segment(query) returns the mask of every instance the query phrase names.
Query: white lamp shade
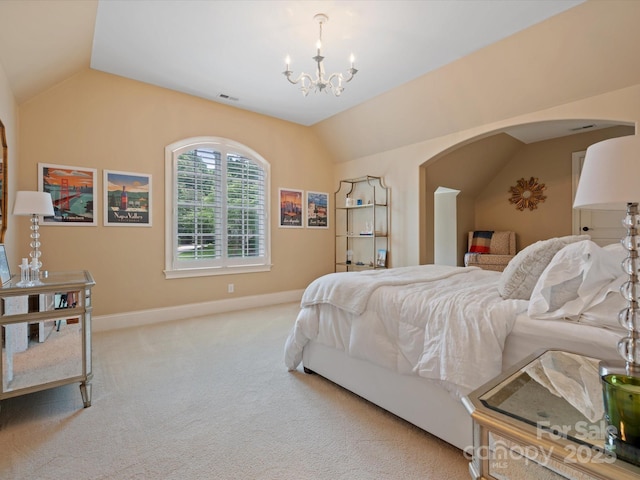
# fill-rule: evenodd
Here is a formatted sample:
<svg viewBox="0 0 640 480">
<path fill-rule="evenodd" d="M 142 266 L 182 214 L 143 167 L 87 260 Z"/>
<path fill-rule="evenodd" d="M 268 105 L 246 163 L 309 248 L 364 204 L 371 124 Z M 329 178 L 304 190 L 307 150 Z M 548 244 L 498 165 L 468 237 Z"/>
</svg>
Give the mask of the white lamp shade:
<svg viewBox="0 0 640 480">
<path fill-rule="evenodd" d="M 587 148 L 586 154 L 574 202 L 574 208 L 610 210 L 624 210 L 628 203 L 640 203 L 640 135 L 632 135 L 607 140 L 594 144 Z"/>
<path fill-rule="evenodd" d="M 52 216 L 54 215 L 54 211 L 51 194 L 47 192 L 27 191 L 17 191 L 13 212 L 14 215 L 39 215 Z"/>
</svg>

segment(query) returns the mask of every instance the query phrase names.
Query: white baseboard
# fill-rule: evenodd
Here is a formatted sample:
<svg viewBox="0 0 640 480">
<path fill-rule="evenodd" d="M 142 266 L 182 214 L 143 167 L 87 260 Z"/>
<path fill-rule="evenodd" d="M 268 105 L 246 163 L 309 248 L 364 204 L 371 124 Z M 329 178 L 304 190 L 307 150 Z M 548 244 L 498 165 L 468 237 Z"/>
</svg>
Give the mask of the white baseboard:
<svg viewBox="0 0 640 480">
<path fill-rule="evenodd" d="M 100 316 L 93 316 L 92 321 L 92 332 L 98 332 L 140 326 L 157 323 L 184 319 L 226 312 L 299 301 L 302 297 L 303 290 L 295 290 L 262 295 L 239 297 L 231 299 L 220 300 L 195 304 L 179 305 L 177 306 Z"/>
</svg>

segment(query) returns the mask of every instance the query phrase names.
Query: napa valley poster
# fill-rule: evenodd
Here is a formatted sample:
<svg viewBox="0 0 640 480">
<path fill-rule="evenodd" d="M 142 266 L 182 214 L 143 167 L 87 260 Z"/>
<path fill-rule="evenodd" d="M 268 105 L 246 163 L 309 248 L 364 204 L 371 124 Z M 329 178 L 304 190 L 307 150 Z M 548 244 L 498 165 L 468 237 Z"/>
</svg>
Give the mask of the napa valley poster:
<svg viewBox="0 0 640 480">
<path fill-rule="evenodd" d="M 151 226 L 151 175 L 147 174 L 104 170 L 104 226 Z"/>
</svg>

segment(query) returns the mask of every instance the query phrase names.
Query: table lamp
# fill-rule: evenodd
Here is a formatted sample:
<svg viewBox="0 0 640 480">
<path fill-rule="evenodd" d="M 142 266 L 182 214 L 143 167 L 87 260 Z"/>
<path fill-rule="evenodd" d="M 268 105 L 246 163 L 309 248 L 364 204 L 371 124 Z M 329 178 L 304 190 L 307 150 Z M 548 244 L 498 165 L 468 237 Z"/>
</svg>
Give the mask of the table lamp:
<svg viewBox="0 0 640 480">
<path fill-rule="evenodd" d="M 42 266 L 39 235 L 39 215 L 54 216 L 54 210 L 51 194 L 47 192 L 27 191 L 17 191 L 13 212 L 14 215 L 27 215 L 31 217 L 31 239 L 30 246 L 32 250 L 29 255 L 31 259 L 30 264 L 26 265 L 24 259 L 21 267 L 25 272 L 25 265 L 30 271 L 29 280 L 27 280 L 27 285 L 33 285 L 39 283 L 39 271 Z M 20 282 L 24 282 L 24 277 Z"/>
<path fill-rule="evenodd" d="M 607 430 L 606 447 L 618 456 L 635 464 L 640 464 L 640 316 L 638 284 L 640 265 L 638 254 L 640 247 L 638 205 L 640 201 L 640 135 L 633 135 L 606 140 L 592 145 L 587 150 L 574 202 L 574 208 L 605 210 L 627 210 L 622 222 L 627 231 L 621 242 L 629 254 L 622 264 L 622 270 L 630 277 L 619 289 L 628 306 L 619 312 L 618 321 L 627 333 L 616 345 L 622 360 L 600 362 L 600 375 L 602 382 Z"/>
</svg>

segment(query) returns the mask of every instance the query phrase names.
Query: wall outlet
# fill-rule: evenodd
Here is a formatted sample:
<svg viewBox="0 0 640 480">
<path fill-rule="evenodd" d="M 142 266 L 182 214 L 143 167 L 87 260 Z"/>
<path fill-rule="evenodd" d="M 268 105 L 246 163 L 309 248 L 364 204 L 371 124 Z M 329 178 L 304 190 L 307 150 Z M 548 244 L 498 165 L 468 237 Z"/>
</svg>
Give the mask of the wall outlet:
<svg viewBox="0 0 640 480">
<path fill-rule="evenodd" d="M 234 285 L 235 284 L 232 283 L 228 284 L 228 293 L 234 293 Z"/>
</svg>

